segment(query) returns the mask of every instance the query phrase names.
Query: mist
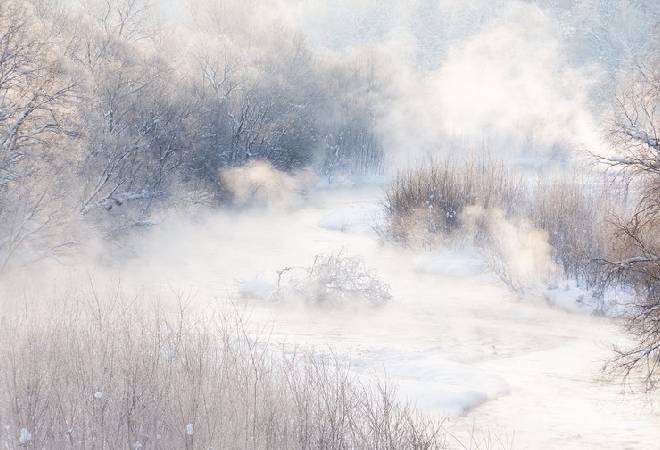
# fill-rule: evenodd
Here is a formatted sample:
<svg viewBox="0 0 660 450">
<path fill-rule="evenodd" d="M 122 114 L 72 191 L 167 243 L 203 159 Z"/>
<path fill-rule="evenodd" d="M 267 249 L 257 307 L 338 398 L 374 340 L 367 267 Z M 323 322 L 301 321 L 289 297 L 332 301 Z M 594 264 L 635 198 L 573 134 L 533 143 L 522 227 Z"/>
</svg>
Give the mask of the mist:
<svg viewBox="0 0 660 450">
<path fill-rule="evenodd" d="M 337 1 L 267 0 L 9 0 L 0 4 L 0 373 L 0 445 L 9 448 L 426 448 L 652 448 L 658 441 L 657 373 L 660 337 L 654 326 L 659 304 L 658 106 L 660 102 L 659 7 L 652 2 L 596 0 L 587 2 L 501 0 Z"/>
</svg>

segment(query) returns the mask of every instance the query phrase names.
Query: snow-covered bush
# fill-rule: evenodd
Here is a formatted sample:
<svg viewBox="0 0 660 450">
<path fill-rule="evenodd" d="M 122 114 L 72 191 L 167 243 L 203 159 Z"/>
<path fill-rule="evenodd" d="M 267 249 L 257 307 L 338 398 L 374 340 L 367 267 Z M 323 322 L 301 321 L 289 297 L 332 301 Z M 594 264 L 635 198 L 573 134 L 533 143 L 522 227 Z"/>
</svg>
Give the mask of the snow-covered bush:
<svg viewBox="0 0 660 450">
<path fill-rule="evenodd" d="M 88 298 L 75 293 L 65 301 L 45 299 L 13 312 L 3 308 L 0 332 L 0 447 L 9 449 L 32 448 L 129 448 L 190 449 L 194 448 L 295 449 L 434 449 L 443 448 L 444 434 L 438 421 L 424 418 L 399 400 L 388 385 L 363 386 L 337 358 L 297 351 L 286 353 L 253 335 L 240 316 L 230 313 L 190 310 L 191 306 L 159 307 L 144 298 L 90 294 Z"/>
<path fill-rule="evenodd" d="M 363 304 L 371 306 L 380 306 L 391 300 L 389 286 L 370 270 L 366 266 L 361 258 L 345 256 L 340 254 L 317 255 L 310 267 L 298 268 L 287 267 L 278 272 L 278 287 L 275 295 L 277 299 L 299 298 L 308 303 L 325 306 L 340 305 L 356 305 Z"/>
</svg>

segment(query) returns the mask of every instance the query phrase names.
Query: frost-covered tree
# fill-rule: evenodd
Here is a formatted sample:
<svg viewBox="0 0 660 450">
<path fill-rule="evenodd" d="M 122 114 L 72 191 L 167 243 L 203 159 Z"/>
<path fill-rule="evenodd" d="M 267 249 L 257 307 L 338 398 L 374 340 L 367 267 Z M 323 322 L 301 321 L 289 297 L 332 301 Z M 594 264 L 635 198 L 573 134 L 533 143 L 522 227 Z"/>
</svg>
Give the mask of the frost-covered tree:
<svg viewBox="0 0 660 450">
<path fill-rule="evenodd" d="M 134 0 L 120 0 L 106 3 L 100 10 L 83 11 L 82 15 L 88 26 L 75 29 L 70 50 L 71 58 L 80 72 L 84 87 L 79 108 L 81 135 L 80 143 L 83 148 L 83 156 L 79 169 L 83 187 L 80 210 L 83 215 L 95 214 L 98 210 L 111 211 L 112 228 L 131 226 L 144 220 L 153 201 L 162 195 L 163 185 L 179 163 L 186 140 L 184 136 L 184 121 L 189 112 L 186 104 L 175 95 L 176 87 L 171 68 L 155 46 L 146 6 Z M 117 214 L 113 209 L 131 203 Z"/>
<path fill-rule="evenodd" d="M 618 223 L 618 235 L 622 250 L 620 259 L 607 262 L 613 275 L 623 279 L 634 286 L 638 298 L 631 308 L 627 327 L 636 340 L 632 348 L 619 349 L 614 365 L 628 375 L 638 368 L 643 368 L 648 387 L 655 387 L 659 379 L 658 367 L 660 362 L 660 115 L 660 59 L 656 58 L 637 66 L 633 75 L 617 99 L 618 109 L 612 129 L 612 139 L 619 152 L 615 155 L 601 158 L 602 162 L 630 178 L 633 188 L 640 193 L 639 200 L 629 218 Z"/>
<path fill-rule="evenodd" d="M 63 222 L 61 179 L 66 181 L 67 161 L 70 156 L 61 152 L 65 137 L 72 132 L 69 121 L 70 103 L 75 87 L 63 70 L 56 49 L 49 45 L 39 24 L 24 3 L 11 0 L 0 4 L 0 270 L 20 254 L 20 261 L 53 253 L 61 243 L 51 237 L 55 228 Z"/>
</svg>

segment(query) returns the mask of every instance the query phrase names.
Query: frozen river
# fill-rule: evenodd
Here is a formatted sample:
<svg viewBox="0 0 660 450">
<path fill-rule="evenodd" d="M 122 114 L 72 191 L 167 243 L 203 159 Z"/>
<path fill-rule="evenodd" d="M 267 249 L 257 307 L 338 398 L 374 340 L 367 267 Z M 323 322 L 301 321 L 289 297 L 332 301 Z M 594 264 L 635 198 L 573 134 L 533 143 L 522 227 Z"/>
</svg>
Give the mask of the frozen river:
<svg viewBox="0 0 660 450">
<path fill-rule="evenodd" d="M 217 215 L 203 220 L 166 225 L 144 244 L 143 252 L 152 256 L 134 261 L 130 277 L 161 275 L 160 285 L 191 291 L 197 298 L 211 298 L 220 303 L 234 297 L 271 342 L 334 353 L 349 362 L 358 375 L 386 377 L 398 386 L 399 393 L 428 413 L 448 417 L 447 428 L 465 443 L 474 435 L 477 440 L 498 440 L 524 449 L 660 449 L 660 409 L 636 388 L 605 380 L 600 369 L 611 353 L 612 344 L 622 339 L 618 324 L 612 319 L 558 309 L 538 300 L 519 298 L 497 279 L 475 253 L 445 249 L 432 252 L 407 251 L 381 242 L 373 227 L 379 223 L 381 190 L 376 188 L 324 190 L 300 206 L 284 211 Z M 350 307 L 334 309 L 271 301 L 268 297 L 281 267 L 309 265 L 316 254 L 336 252 L 360 257 L 391 286 L 392 301 L 382 308 Z"/>
</svg>

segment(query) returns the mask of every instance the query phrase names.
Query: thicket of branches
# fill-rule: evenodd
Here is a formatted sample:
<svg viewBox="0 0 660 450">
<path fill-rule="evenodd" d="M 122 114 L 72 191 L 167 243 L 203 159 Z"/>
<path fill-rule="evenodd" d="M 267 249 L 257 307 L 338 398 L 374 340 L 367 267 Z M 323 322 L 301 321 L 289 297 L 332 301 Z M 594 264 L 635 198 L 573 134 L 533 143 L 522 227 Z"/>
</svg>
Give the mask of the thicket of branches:
<svg viewBox="0 0 660 450">
<path fill-rule="evenodd" d="M 346 256 L 339 254 L 322 254 L 316 255 L 310 267 L 285 267 L 277 272 L 278 276 L 277 290 L 274 294 L 275 300 L 294 299 L 300 299 L 309 304 L 328 307 L 339 306 L 370 306 L 375 307 L 385 305 L 392 297 L 389 286 L 367 267 L 361 258 L 354 256 Z"/>
<path fill-rule="evenodd" d="M 36 448 L 61 449 L 145 448 L 162 449 L 225 448 L 238 449 L 434 449 L 445 448 L 446 435 L 439 421 L 423 417 L 399 399 L 388 384 L 366 386 L 350 373 L 345 364 L 331 356 L 316 355 L 293 349 L 286 351 L 253 335 L 239 314 L 195 313 L 183 299 L 173 309 L 155 305 L 149 299 L 92 293 L 70 292 L 70 298 L 35 302 L 17 312 L 4 311 L 0 329 L 0 381 L 0 446 L 9 449 Z"/>
<path fill-rule="evenodd" d="M 660 105 L 660 58 L 656 57 L 637 67 L 617 96 L 618 110 L 610 132 L 617 151 L 616 155 L 600 157 L 600 161 L 629 182 L 639 194 L 632 212 L 616 221 L 616 236 L 618 245 L 624 249 L 620 258 L 605 258 L 604 263 L 613 279 L 625 282 L 633 286 L 637 295 L 634 302 L 630 305 L 627 327 L 634 340 L 634 345 L 617 350 L 617 358 L 610 364 L 611 368 L 628 376 L 641 374 L 648 387 L 655 388 L 660 378 L 657 368 L 660 364 L 660 118 L 658 112 Z"/>
<path fill-rule="evenodd" d="M 520 205 L 525 189 L 521 178 L 513 175 L 501 163 L 485 160 L 480 161 L 469 161 L 464 164 L 449 162 L 432 161 L 427 165 L 401 171 L 386 190 L 385 207 L 389 220 L 389 230 L 393 237 L 400 241 L 412 241 L 423 242 L 435 239 L 435 235 L 448 235 L 461 227 L 460 214 L 468 206 L 479 205 L 485 208 L 501 208 L 510 213 Z"/>
<path fill-rule="evenodd" d="M 262 159 L 284 172 L 310 165 L 324 172 L 368 173 L 381 170 L 382 150 L 372 131 L 373 114 L 367 101 L 377 82 L 372 71 L 357 59 L 320 59 L 312 54 L 301 37 L 276 22 L 246 14 L 237 2 L 193 2 L 190 23 L 161 26 L 147 0 L 102 0 L 86 2 L 81 6 L 55 0 L 10 0 L 0 3 L 0 269 L 20 254 L 32 257 L 57 256 L 75 242 L 76 236 L 63 236 L 62 229 L 74 230 L 73 223 L 84 223 L 114 235 L 131 227 L 149 224 L 151 210 L 158 204 L 202 199 L 210 205 L 226 201 L 226 189 L 217 173 L 223 168 Z"/>
<path fill-rule="evenodd" d="M 597 299 L 601 297 L 606 289 L 624 278 L 616 277 L 605 261 L 621 261 L 634 253 L 632 242 L 623 237 L 622 230 L 626 228 L 621 221 L 629 213 L 629 200 L 637 195 L 637 190 L 621 180 L 597 171 L 580 174 L 542 177 L 536 180 L 526 180 L 500 164 L 486 161 L 463 164 L 439 163 L 401 173 L 388 187 L 384 206 L 388 217 L 387 231 L 395 240 L 410 245 L 435 245 L 468 238 L 487 251 L 492 251 L 492 243 L 502 238 L 503 228 L 494 223 L 492 219 L 524 238 L 523 228 L 538 234 L 539 244 L 549 245 L 552 260 L 562 275 L 577 282 Z M 511 261 L 498 261 L 504 273 Z M 481 211 L 479 218 L 472 217 L 476 209 Z"/>
<path fill-rule="evenodd" d="M 495 161 L 481 160 L 464 163 L 438 162 L 400 173 L 388 187 L 384 206 L 388 217 L 388 231 L 395 240 L 410 244 L 434 245 L 439 242 L 465 238 L 466 233 L 481 246 L 488 247 L 500 237 L 492 235 L 504 233 L 499 226 L 492 228 L 495 215 L 498 222 L 508 221 L 516 228 L 536 229 L 544 233 L 543 240 L 551 246 L 553 260 L 564 273 L 586 287 L 601 292 L 608 278 L 596 260 L 614 255 L 620 249 L 612 244 L 613 220 L 623 207 L 622 186 L 598 174 L 548 177 L 532 181 Z M 479 208 L 483 217 L 477 219 L 466 217 Z"/>
</svg>

